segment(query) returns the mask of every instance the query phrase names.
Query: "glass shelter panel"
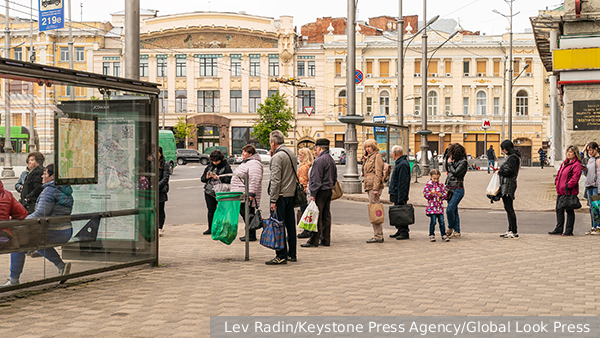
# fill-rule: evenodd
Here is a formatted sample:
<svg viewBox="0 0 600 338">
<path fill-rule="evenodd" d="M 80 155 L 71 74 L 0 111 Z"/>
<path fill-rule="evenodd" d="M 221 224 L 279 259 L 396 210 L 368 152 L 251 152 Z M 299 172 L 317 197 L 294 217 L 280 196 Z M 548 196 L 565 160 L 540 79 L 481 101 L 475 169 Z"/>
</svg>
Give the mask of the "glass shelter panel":
<svg viewBox="0 0 600 338">
<path fill-rule="evenodd" d="M 0 229 L 11 234 L 9 242 L 0 241 L 0 264 L 19 287 L 68 279 L 69 275 L 77 272 L 79 276 L 136 264 L 157 263 L 157 189 L 159 161 L 157 157 L 158 142 L 157 95 L 147 88 L 145 94 L 106 87 L 99 89 L 89 84 L 85 86 L 69 85 L 78 96 L 67 95 L 67 83 L 29 77 L 24 74 L 18 78 L 30 81 L 17 81 L 0 71 L 1 88 L 0 111 L 3 117 L 18 114 L 22 119 L 4 122 L 2 128 L 14 121 L 22 125 L 10 127 L 11 134 L 0 131 L 4 153 L 0 153 L 0 161 L 4 175 L 10 175 L 10 169 L 14 170 L 15 180 L 25 172 L 25 178 L 22 191 L 14 194 L 19 206 L 10 220 L 0 218 Z M 25 254 L 35 250 L 46 258 L 32 259 Z M 0 292 L 13 288 L 0 288 Z"/>
</svg>

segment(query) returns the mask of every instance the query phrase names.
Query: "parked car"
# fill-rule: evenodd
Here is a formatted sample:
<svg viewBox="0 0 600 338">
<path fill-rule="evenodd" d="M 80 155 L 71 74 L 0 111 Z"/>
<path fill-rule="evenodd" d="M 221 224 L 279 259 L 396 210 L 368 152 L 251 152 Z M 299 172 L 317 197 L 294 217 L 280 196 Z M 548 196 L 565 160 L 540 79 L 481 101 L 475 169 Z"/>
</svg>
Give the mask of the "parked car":
<svg viewBox="0 0 600 338">
<path fill-rule="evenodd" d="M 61 0 L 43 0 L 42 2 L 42 6 L 44 7 L 48 7 L 46 6 L 53 4 L 56 6 L 60 6 L 61 2 Z"/>
<path fill-rule="evenodd" d="M 346 163 L 346 155 L 345 153 L 340 156 L 340 160 L 339 163 L 343 165 L 347 164 Z"/>
<path fill-rule="evenodd" d="M 270 163 L 271 157 L 268 151 L 263 149 L 256 149 L 256 151 L 259 155 L 261 157 L 261 161 L 263 164 L 267 164 Z"/>
<path fill-rule="evenodd" d="M 233 159 L 234 159 L 233 163 L 235 164 L 239 164 L 243 162 L 243 159 L 242 154 L 234 154 L 236 155 L 232 155 Z"/>
<path fill-rule="evenodd" d="M 199 151 L 192 149 L 177 149 L 177 164 L 181 165 L 185 165 L 189 162 L 198 162 L 204 165 L 208 165 L 209 161 L 209 156 L 205 154 L 201 154 Z"/>
<path fill-rule="evenodd" d="M 341 154 L 345 154 L 345 149 L 343 148 L 330 148 L 330 154 L 336 163 L 340 163 L 340 157 L 343 155 Z"/>
</svg>

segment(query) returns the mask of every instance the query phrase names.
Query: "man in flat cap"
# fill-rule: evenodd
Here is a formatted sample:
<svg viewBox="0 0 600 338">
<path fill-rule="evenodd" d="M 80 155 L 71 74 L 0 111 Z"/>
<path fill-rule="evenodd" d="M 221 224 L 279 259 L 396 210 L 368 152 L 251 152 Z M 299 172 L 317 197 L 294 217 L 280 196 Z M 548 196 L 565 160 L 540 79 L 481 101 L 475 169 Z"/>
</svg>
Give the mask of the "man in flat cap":
<svg viewBox="0 0 600 338">
<path fill-rule="evenodd" d="M 332 190 L 337 179 L 337 169 L 334 161 L 329 151 L 330 140 L 323 138 L 316 140 L 315 149 L 316 158 L 311 169 L 309 180 L 309 189 L 312 202 L 314 200 L 319 210 L 317 228 L 318 232 L 312 232 L 310 237 L 307 243 L 301 245 L 301 247 L 316 247 L 320 245 L 329 246 L 331 241 L 331 216 L 330 207 L 332 195 Z"/>
</svg>

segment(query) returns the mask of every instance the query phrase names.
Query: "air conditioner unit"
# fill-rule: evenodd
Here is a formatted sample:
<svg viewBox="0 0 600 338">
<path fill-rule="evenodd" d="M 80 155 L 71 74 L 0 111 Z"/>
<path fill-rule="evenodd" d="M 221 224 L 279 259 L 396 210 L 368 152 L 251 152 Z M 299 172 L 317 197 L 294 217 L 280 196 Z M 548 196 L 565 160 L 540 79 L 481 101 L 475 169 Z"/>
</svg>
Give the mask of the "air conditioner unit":
<svg viewBox="0 0 600 338">
<path fill-rule="evenodd" d="M 545 103 L 545 107 L 550 107 L 550 103 Z"/>
<path fill-rule="evenodd" d="M 367 112 L 367 115 L 370 116 L 372 115 L 372 112 Z"/>
<path fill-rule="evenodd" d="M 526 77 L 532 77 L 532 73 L 526 73 Z"/>
<path fill-rule="evenodd" d="M 428 76 L 432 77 L 437 77 L 437 73 L 433 73 Z"/>
<path fill-rule="evenodd" d="M 415 72 L 414 77 L 419 77 L 422 75 L 420 73 L 416 73 Z"/>
<path fill-rule="evenodd" d="M 414 113 L 414 115 L 417 115 L 415 116 L 420 115 L 420 111 L 418 110 L 417 109 Z"/>
<path fill-rule="evenodd" d="M 546 83 L 550 83 L 550 82 L 549 78 L 547 78 L 543 81 Z"/>
<path fill-rule="evenodd" d="M 367 79 L 368 78 L 372 78 L 372 74 L 366 74 Z"/>
<path fill-rule="evenodd" d="M 451 112 L 449 111 L 445 111 L 445 113 L 447 116 L 451 115 Z"/>
<path fill-rule="evenodd" d="M 451 77 L 451 73 L 446 73 L 446 77 Z"/>
<path fill-rule="evenodd" d="M 484 77 L 484 73 L 477 73 L 477 77 Z"/>
<path fill-rule="evenodd" d="M 465 77 L 469 77 L 469 73 L 464 73 L 463 76 Z"/>
</svg>

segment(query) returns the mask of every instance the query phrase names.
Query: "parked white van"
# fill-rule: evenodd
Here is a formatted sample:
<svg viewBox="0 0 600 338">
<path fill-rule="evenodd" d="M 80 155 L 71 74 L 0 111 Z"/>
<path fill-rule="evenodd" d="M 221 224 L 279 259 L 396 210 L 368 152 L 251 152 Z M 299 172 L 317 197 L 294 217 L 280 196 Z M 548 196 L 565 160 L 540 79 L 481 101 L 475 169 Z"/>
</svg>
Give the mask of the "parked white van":
<svg viewBox="0 0 600 338">
<path fill-rule="evenodd" d="M 335 162 L 339 164 L 340 163 L 340 159 L 343 154 L 345 154 L 345 149 L 343 148 L 330 148 L 329 150 L 331 155 Z"/>
</svg>

